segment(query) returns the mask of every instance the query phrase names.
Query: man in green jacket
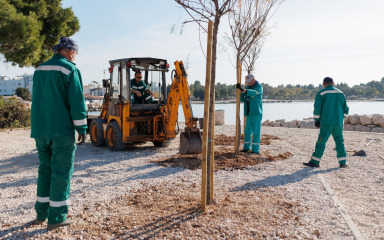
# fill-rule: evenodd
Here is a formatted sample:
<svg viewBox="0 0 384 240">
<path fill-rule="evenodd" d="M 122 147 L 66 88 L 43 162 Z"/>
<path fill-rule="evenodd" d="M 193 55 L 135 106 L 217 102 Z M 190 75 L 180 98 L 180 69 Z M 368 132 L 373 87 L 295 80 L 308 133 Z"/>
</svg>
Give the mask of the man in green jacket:
<svg viewBox="0 0 384 240">
<path fill-rule="evenodd" d="M 246 76 L 245 80 L 246 88 L 242 88 L 240 84 L 237 84 L 237 88 L 241 90 L 241 102 L 244 102 L 244 115 L 246 118 L 244 134 L 244 146 L 242 152 L 246 152 L 250 151 L 255 154 L 259 154 L 260 143 L 261 127 L 262 113 L 263 115 L 262 97 L 263 89 L 261 85 L 256 80 L 252 74 Z"/>
<path fill-rule="evenodd" d="M 75 129 L 79 135 L 79 145 L 85 143 L 87 124 L 85 103 L 84 101 L 82 80 L 81 75 L 79 70 L 73 62 L 78 52 L 78 46 L 75 41 L 67 37 L 61 37 L 58 45 L 53 47 L 54 54 L 52 58 L 38 67 L 34 73 L 33 82 L 33 97 L 31 115 L 31 137 L 35 138 L 36 146 L 38 151 L 39 163 L 37 186 L 37 200 L 35 206 L 37 216 L 33 223 L 42 224 L 48 218 L 47 229 L 53 229 L 72 224 L 76 221 L 67 218 L 69 196 L 70 194 L 70 182 L 73 172 L 74 159 L 76 147 L 75 134 Z"/>
<path fill-rule="evenodd" d="M 140 71 L 136 71 L 138 72 L 135 72 L 135 78 L 133 79 L 131 79 L 131 93 L 132 93 L 134 97 L 133 99 L 133 103 L 137 104 L 142 103 L 152 103 L 153 101 L 153 94 L 149 88 L 147 86 L 142 79 L 142 75 Z"/>
<path fill-rule="evenodd" d="M 321 159 L 323 155 L 328 138 L 332 135 L 336 145 L 337 158 L 341 169 L 347 167 L 346 154 L 344 143 L 343 132 L 344 118 L 348 116 L 349 110 L 347 105 L 345 96 L 342 91 L 334 87 L 333 78 L 327 77 L 323 80 L 324 89 L 320 90 L 316 95 L 314 106 L 314 118 L 316 127 L 320 128 L 320 131 L 318 139 L 316 143 L 315 152 L 313 152 L 311 159 L 308 163 L 304 162 L 303 165 L 310 167 L 319 167 Z"/>
</svg>

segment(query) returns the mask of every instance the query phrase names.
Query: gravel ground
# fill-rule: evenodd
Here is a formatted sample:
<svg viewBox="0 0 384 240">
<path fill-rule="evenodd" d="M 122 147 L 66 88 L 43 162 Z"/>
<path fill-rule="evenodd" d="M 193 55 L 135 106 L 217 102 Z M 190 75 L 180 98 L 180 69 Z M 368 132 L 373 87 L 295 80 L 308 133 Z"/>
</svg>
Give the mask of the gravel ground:
<svg viewBox="0 0 384 240">
<path fill-rule="evenodd" d="M 329 139 L 320 169 L 303 168 L 302 163 L 308 161 L 316 142 L 318 130 L 262 127 L 262 133 L 280 137 L 267 145 L 261 145 L 261 152 L 274 154 L 290 152 L 293 156 L 285 160 L 265 162 L 243 169 L 221 170 L 215 172 L 214 200 L 203 214 L 200 210 L 201 169 L 191 170 L 180 167 L 161 166 L 152 162 L 171 158 L 178 153 L 178 137 L 166 148 L 156 148 L 150 143 L 133 146 L 121 152 L 111 152 L 104 148 L 94 148 L 89 140 L 76 151 L 75 168 L 71 188 L 70 216 L 79 220 L 75 225 L 48 232 L 44 226 L 30 226 L 26 223 L 35 218 L 34 208 L 38 160 L 34 140 L 29 138 L 30 130 L 8 130 L 0 132 L 0 233 L 0 239 L 222 239 L 353 239 L 360 234 L 363 239 L 384 239 L 384 161 L 383 134 L 348 132 L 344 133 L 349 165 L 347 169 L 339 169 L 333 140 Z M 234 126 L 215 126 L 215 134 L 234 135 Z M 359 149 L 366 151 L 367 157 L 350 156 Z M 332 189 L 331 194 L 327 191 L 321 179 Z M 347 224 L 346 216 L 351 218 L 353 224 Z M 367 146 L 369 139 L 377 139 Z"/>
</svg>

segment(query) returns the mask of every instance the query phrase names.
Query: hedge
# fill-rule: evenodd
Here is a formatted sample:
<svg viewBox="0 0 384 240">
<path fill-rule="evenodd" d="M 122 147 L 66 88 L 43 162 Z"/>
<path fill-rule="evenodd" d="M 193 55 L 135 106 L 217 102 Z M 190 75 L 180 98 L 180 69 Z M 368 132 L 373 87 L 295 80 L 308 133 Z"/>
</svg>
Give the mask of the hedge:
<svg viewBox="0 0 384 240">
<path fill-rule="evenodd" d="M 15 98 L 11 98 L 6 101 L 3 100 L 3 97 L 0 96 L 0 128 L 15 128 L 26 127 L 30 126 L 30 109 L 25 106 L 25 104 L 19 101 Z"/>
</svg>

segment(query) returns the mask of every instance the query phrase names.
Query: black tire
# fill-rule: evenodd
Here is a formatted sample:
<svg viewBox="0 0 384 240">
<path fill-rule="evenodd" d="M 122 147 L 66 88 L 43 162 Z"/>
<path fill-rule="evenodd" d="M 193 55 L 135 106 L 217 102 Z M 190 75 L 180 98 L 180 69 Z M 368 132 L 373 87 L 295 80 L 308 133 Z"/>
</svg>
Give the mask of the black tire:
<svg viewBox="0 0 384 240">
<path fill-rule="evenodd" d="M 106 131 L 106 142 L 107 148 L 111 151 L 120 151 L 124 149 L 125 149 L 126 145 L 123 143 L 122 142 L 122 133 L 120 128 L 117 122 L 113 121 L 110 121 L 108 125 Z"/>
<path fill-rule="evenodd" d="M 153 141 L 154 146 L 157 147 L 168 147 L 170 145 L 171 141 L 170 140 L 167 140 L 163 141 Z"/>
<path fill-rule="evenodd" d="M 102 119 L 96 118 L 94 119 L 93 119 L 90 125 L 90 130 L 89 130 L 91 142 L 92 142 L 93 146 L 98 147 L 106 146 L 105 145 L 105 141 L 103 127 L 103 123 L 106 123 L 106 121 Z"/>
</svg>

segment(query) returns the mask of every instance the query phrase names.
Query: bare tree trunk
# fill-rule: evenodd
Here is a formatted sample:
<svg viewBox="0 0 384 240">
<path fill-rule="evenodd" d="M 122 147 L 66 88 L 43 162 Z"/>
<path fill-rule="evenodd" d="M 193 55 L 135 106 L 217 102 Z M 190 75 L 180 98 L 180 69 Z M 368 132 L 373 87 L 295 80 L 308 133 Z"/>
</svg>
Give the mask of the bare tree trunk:
<svg viewBox="0 0 384 240">
<path fill-rule="evenodd" d="M 236 91 L 236 128 L 235 147 L 235 154 L 239 154 L 240 143 L 241 139 L 241 127 L 240 108 L 240 102 L 241 92 L 238 88 Z M 241 82 L 241 80 L 242 66 L 240 57 L 238 55 L 237 59 L 236 68 L 237 83 L 240 84 Z"/>
<path fill-rule="evenodd" d="M 217 45 L 217 36 L 220 19 L 216 17 L 213 26 L 213 33 L 212 56 L 212 65 L 211 78 L 210 97 L 210 101 L 209 124 L 209 128 L 208 126 L 209 131 L 208 135 L 209 143 L 208 141 L 207 162 L 207 167 L 208 167 L 207 171 L 209 176 L 207 176 L 207 189 L 212 189 L 211 177 L 211 173 L 213 170 L 213 168 L 211 172 L 211 167 L 214 160 L 214 121 L 213 123 L 214 117 L 215 92 L 215 79 L 216 67 Z M 213 197 L 208 190 L 207 199 L 207 203 L 209 204 Z"/>
<path fill-rule="evenodd" d="M 208 25 L 207 52 L 206 75 L 204 101 L 204 122 L 203 126 L 206 126 L 203 130 L 202 153 L 202 180 L 201 197 L 201 201 L 202 211 L 204 212 L 206 211 L 207 197 L 207 192 L 212 192 L 207 190 L 207 174 L 208 176 L 207 169 L 208 169 L 207 164 L 207 151 L 209 150 L 208 145 L 208 135 L 209 131 L 208 127 L 209 123 L 209 116 L 210 90 L 211 72 L 212 60 L 211 62 L 212 50 L 212 44 L 213 24 L 211 20 Z M 211 194 L 213 197 L 213 193 Z M 213 188 L 212 191 L 213 192 Z"/>
</svg>

